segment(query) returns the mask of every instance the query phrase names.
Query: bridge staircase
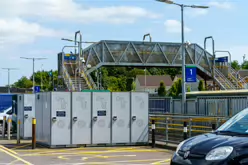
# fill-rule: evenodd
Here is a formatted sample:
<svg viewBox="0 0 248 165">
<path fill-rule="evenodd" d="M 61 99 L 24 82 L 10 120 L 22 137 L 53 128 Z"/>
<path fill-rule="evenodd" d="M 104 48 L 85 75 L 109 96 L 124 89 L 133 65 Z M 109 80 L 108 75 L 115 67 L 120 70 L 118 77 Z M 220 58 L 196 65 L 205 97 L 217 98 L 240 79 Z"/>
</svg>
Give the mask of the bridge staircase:
<svg viewBox="0 0 248 165">
<path fill-rule="evenodd" d="M 81 74 L 78 73 L 77 60 L 77 59 L 74 55 L 74 58 L 70 58 L 70 59 L 65 61 L 62 66 L 63 66 L 63 78 L 66 85 L 69 91 L 78 91 L 90 89 L 95 89 L 97 88 L 91 76 L 85 72 L 86 68 L 82 63 L 81 68 Z M 72 56 L 70 55 L 66 54 L 68 55 L 66 56 Z"/>
</svg>

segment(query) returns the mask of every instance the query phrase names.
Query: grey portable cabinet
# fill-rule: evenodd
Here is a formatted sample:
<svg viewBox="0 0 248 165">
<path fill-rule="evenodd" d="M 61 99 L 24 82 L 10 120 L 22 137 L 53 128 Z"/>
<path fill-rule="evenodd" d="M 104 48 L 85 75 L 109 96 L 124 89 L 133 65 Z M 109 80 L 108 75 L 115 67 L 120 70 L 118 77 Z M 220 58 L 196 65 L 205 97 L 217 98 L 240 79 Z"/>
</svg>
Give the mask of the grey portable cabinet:
<svg viewBox="0 0 248 165">
<path fill-rule="evenodd" d="M 36 94 L 36 99 L 37 105 L 41 111 L 37 113 L 36 117 L 37 119 L 37 143 L 38 143 L 49 146 L 50 147 L 62 146 L 66 146 L 71 145 L 71 93 L 69 92 L 48 92 L 44 93 L 40 93 Z"/>
<path fill-rule="evenodd" d="M 17 114 L 17 121 L 16 121 L 17 123 L 19 119 L 20 121 L 20 137 L 23 139 L 30 139 L 32 136 L 32 120 L 35 116 L 35 94 L 17 94 L 17 96 L 16 100 L 13 100 L 13 105 L 17 104 L 18 105 L 13 107 L 17 107 L 16 116 Z"/>
</svg>

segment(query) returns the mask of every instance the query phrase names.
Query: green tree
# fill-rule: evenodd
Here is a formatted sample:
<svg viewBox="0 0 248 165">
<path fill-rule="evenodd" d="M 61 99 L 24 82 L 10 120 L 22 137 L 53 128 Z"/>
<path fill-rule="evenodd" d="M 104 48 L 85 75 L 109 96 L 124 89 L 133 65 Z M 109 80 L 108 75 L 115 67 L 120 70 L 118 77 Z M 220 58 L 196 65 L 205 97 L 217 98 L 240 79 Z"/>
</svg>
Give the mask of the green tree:
<svg viewBox="0 0 248 165">
<path fill-rule="evenodd" d="M 241 66 L 243 70 L 244 69 L 248 69 L 248 61 L 244 61 Z"/>
<path fill-rule="evenodd" d="M 190 92 L 191 90 L 190 86 L 187 86 L 187 92 Z"/>
<path fill-rule="evenodd" d="M 132 82 L 131 91 L 135 91 L 136 89 L 136 83 L 134 81 Z"/>
<path fill-rule="evenodd" d="M 12 85 L 13 87 L 22 88 L 31 88 L 33 86 L 33 82 L 29 79 L 26 77 L 24 76 L 21 78 L 16 82 Z"/>
<path fill-rule="evenodd" d="M 200 80 L 199 84 L 198 85 L 198 91 L 204 91 L 205 89 L 204 88 L 204 84 L 203 80 Z"/>
<path fill-rule="evenodd" d="M 161 96 L 165 96 L 166 94 L 166 88 L 163 81 L 162 82 L 161 80 L 160 85 L 158 89 L 158 95 Z"/>
<path fill-rule="evenodd" d="M 240 65 L 238 61 L 236 60 L 235 60 L 231 62 L 231 67 L 236 70 L 239 70 L 241 66 Z"/>
<path fill-rule="evenodd" d="M 173 83 L 173 84 L 169 91 L 169 96 L 174 97 L 180 96 L 179 95 L 182 91 L 182 79 L 181 78 L 179 79 Z"/>
</svg>

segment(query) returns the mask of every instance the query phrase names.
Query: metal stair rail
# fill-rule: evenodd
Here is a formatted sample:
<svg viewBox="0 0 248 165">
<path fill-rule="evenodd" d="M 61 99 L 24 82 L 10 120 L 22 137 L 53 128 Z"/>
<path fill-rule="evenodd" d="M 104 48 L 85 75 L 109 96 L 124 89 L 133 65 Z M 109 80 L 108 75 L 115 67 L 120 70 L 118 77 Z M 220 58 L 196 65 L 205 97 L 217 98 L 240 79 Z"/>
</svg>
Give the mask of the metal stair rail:
<svg viewBox="0 0 248 165">
<path fill-rule="evenodd" d="M 214 70 L 215 68 L 215 80 L 216 78 L 217 82 L 221 83 L 219 85 L 223 86 L 222 87 L 224 86 L 224 89 L 228 90 L 229 89 L 236 89 L 236 88 L 230 81 L 227 77 L 225 77 L 215 66 Z"/>
<path fill-rule="evenodd" d="M 247 82 L 244 81 L 243 77 L 239 78 L 237 78 L 238 72 L 239 71 L 237 71 L 231 67 L 230 63 L 229 66 L 228 66 L 230 70 L 230 77 L 232 77 L 232 78 L 236 83 L 237 81 L 238 86 L 243 89 L 247 89 L 246 88 L 245 86 L 247 85 Z"/>
<path fill-rule="evenodd" d="M 86 83 L 90 89 L 97 89 L 97 87 L 92 78 L 89 74 L 86 73 L 87 69 L 86 66 L 82 66 L 81 75 L 83 75 L 84 80 L 85 78 Z"/>
<path fill-rule="evenodd" d="M 70 77 L 70 76 L 67 71 L 66 67 L 63 65 L 63 75 L 64 81 L 67 87 L 70 91 L 73 90 L 71 91 L 75 91 L 75 87 Z"/>
</svg>

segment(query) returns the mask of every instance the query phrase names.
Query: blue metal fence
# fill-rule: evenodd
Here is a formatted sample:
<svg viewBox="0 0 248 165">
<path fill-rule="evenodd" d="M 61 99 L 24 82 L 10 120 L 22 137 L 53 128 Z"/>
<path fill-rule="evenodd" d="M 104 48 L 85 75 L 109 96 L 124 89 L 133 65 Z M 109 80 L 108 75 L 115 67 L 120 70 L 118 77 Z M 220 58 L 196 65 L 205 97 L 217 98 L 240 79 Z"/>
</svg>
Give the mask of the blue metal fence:
<svg viewBox="0 0 248 165">
<path fill-rule="evenodd" d="M 184 112 L 181 111 L 181 100 L 179 99 L 168 98 L 150 97 L 149 102 L 149 113 L 152 114 L 183 114 L 188 115 L 209 116 L 232 116 L 244 109 L 248 107 L 248 97 L 246 96 L 210 96 L 212 97 L 206 96 L 200 96 L 202 97 L 197 97 L 194 99 L 187 99 L 186 106 L 186 111 Z"/>
<path fill-rule="evenodd" d="M 157 113 L 162 114 L 170 113 L 171 111 L 171 104 L 172 98 L 150 98 L 149 101 L 149 113 L 153 114 Z"/>
</svg>

